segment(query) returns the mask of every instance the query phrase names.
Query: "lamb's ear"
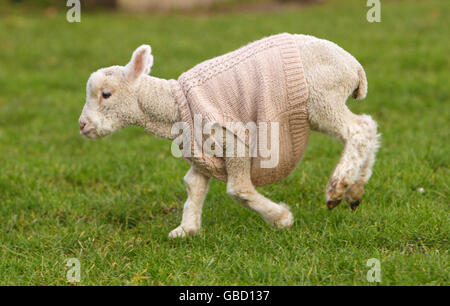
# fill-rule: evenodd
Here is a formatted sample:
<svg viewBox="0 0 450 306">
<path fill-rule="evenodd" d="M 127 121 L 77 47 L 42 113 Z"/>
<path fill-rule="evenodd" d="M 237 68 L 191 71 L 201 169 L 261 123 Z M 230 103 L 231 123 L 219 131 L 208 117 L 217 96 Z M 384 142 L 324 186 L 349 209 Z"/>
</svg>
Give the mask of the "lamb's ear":
<svg viewBox="0 0 450 306">
<path fill-rule="evenodd" d="M 142 45 L 136 49 L 133 53 L 132 57 L 129 63 L 125 66 L 127 78 L 131 81 L 135 80 L 142 74 L 149 74 L 153 63 L 153 57 L 151 53 L 151 47 L 148 45 Z"/>
</svg>

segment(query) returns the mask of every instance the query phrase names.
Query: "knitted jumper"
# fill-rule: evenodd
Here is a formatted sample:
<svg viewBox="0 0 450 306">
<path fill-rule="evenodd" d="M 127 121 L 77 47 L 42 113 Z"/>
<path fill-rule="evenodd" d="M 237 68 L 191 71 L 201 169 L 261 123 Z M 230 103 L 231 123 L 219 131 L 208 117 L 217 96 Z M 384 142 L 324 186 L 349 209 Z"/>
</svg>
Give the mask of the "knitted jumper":
<svg viewBox="0 0 450 306">
<path fill-rule="evenodd" d="M 224 55 L 202 62 L 181 75 L 177 81 L 171 79 L 172 92 L 179 107 L 182 120 L 193 130 L 194 114 L 202 115 L 203 123 L 212 122 L 226 128 L 228 122 L 253 122 L 257 125 L 262 122 L 268 123 L 279 122 L 279 144 L 267 140 L 269 146 L 279 145 L 279 161 L 277 166 L 270 168 L 261 168 L 262 156 L 253 157 L 251 167 L 251 180 L 255 186 L 266 185 L 280 180 L 288 175 L 296 166 L 304 153 L 309 135 L 309 126 L 307 120 L 306 100 L 308 95 L 308 90 L 303 71 L 301 57 L 294 35 L 284 33 L 261 39 Z M 203 153 L 201 157 L 184 157 L 204 174 L 225 181 L 227 176 L 223 158 Z M 192 151 L 196 142 L 192 134 Z M 264 140 L 258 139 L 258 144 Z M 244 140 L 248 145 L 248 139 Z"/>
</svg>

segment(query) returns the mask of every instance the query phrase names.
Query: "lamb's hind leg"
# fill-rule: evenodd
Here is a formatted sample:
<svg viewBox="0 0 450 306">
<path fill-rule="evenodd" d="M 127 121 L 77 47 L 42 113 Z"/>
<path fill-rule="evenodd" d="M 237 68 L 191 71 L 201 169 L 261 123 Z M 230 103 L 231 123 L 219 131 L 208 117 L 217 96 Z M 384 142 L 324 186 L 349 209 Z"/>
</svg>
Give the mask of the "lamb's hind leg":
<svg viewBox="0 0 450 306">
<path fill-rule="evenodd" d="M 185 234 L 192 235 L 196 233 L 200 230 L 202 208 L 208 189 L 210 178 L 200 173 L 192 166 L 184 178 L 188 197 L 184 205 L 182 220 L 180 226 L 170 232 L 169 237 L 171 238 L 184 237 L 187 235 Z"/>
<path fill-rule="evenodd" d="M 293 223 L 293 216 L 286 204 L 277 204 L 273 202 L 257 192 L 252 183 L 250 174 L 251 166 L 251 159 L 247 157 L 226 157 L 225 161 L 227 173 L 227 193 L 234 199 L 240 203 L 245 207 L 256 211 L 269 224 L 274 227 L 283 228 L 291 226 Z"/>
<path fill-rule="evenodd" d="M 366 177 L 373 164 L 374 158 L 374 152 L 377 146 L 377 139 L 376 124 L 370 116 L 364 115 L 356 115 L 352 113 L 347 109 L 348 111 L 339 124 L 342 126 L 339 130 L 340 138 L 344 144 L 344 149 L 341 158 L 334 171 L 328 185 L 326 193 L 327 204 L 329 209 L 333 209 L 341 200 L 344 194 L 348 194 L 347 198 L 350 202 L 353 210 L 359 205 L 364 185 L 370 176 Z"/>
<path fill-rule="evenodd" d="M 376 153 L 379 147 L 379 135 L 377 135 L 374 141 L 370 141 L 368 150 L 369 152 L 356 181 L 347 191 L 345 195 L 345 200 L 349 203 L 352 210 L 355 210 L 359 205 L 361 201 L 365 186 L 369 180 L 372 174 L 372 169 L 375 161 Z M 376 122 L 370 118 L 366 118 L 367 123 L 370 127 L 368 129 L 376 132 Z"/>
<path fill-rule="evenodd" d="M 362 188 L 370 176 L 369 171 L 373 164 L 377 143 L 376 123 L 370 116 L 364 115 L 355 115 L 349 110 L 345 104 L 345 99 L 338 101 L 323 101 L 319 107 L 311 107 L 310 112 L 310 119 L 312 128 L 339 139 L 344 143 L 344 149 L 340 159 L 331 177 L 326 190 L 326 199 L 328 208 L 332 209 L 338 205 L 349 189 L 348 198 L 355 208 L 360 200 L 362 193 Z"/>
</svg>

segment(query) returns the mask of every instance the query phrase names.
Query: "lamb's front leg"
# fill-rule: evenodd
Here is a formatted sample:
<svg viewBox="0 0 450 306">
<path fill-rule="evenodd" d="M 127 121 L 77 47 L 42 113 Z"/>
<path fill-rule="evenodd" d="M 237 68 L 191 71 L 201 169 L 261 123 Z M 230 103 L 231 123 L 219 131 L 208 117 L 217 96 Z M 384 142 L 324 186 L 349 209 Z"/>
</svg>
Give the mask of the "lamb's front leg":
<svg viewBox="0 0 450 306">
<path fill-rule="evenodd" d="M 227 193 L 234 199 L 240 203 L 245 207 L 256 211 L 269 224 L 274 227 L 283 228 L 291 226 L 293 223 L 293 216 L 286 204 L 276 204 L 256 191 L 251 181 L 251 177 L 250 173 L 251 167 L 251 159 L 247 157 L 233 157 L 231 158 L 225 158 L 225 161 L 227 173 Z"/>
<path fill-rule="evenodd" d="M 188 197 L 184 205 L 182 220 L 180 226 L 179 226 L 168 234 L 170 238 L 184 237 L 187 235 L 192 235 L 198 232 L 201 226 L 201 218 L 203 203 L 208 190 L 210 178 L 200 173 L 192 166 L 184 178 L 187 191 Z"/>
</svg>

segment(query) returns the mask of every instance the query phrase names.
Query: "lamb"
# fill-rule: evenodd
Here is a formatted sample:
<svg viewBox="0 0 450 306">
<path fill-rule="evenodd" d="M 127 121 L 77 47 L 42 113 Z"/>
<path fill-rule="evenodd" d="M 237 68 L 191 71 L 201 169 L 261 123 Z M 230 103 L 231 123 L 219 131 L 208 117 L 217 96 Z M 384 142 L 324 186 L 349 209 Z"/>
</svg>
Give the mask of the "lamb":
<svg viewBox="0 0 450 306">
<path fill-rule="evenodd" d="M 364 188 L 371 176 L 380 137 L 377 133 L 377 123 L 368 115 L 355 115 L 345 105 L 347 98 L 351 95 L 356 99 L 364 99 L 367 93 L 367 82 L 364 70 L 358 61 L 350 54 L 332 42 L 307 35 L 283 33 L 262 39 L 230 53 L 203 63 L 181 75 L 178 81 L 161 79 L 149 75 L 153 62 L 151 46 L 143 45 L 135 50 L 129 63 L 125 66 L 114 66 L 100 69 L 92 74 L 88 80 L 86 102 L 79 120 L 80 134 L 90 138 L 101 138 L 127 126 L 136 125 L 159 137 L 175 140 L 180 136 L 172 128 L 179 122 L 191 121 L 196 112 L 209 116 L 217 128 L 245 145 L 245 155 L 218 155 L 211 159 L 190 156 L 186 158 L 192 166 L 184 178 L 188 196 L 184 206 L 181 224 L 168 234 L 172 238 L 196 234 L 200 230 L 202 208 L 211 177 L 226 181 L 228 194 L 243 206 L 256 211 L 271 227 L 286 228 L 293 224 L 294 218 L 288 206 L 282 203 L 278 204 L 258 193 L 254 186 L 269 184 L 285 177 L 297 164 L 302 155 L 308 139 L 309 129 L 324 133 L 341 141 L 344 145 L 342 155 L 332 174 L 326 189 L 326 201 L 329 209 L 335 208 L 344 197 L 353 211 L 360 204 Z M 272 125 L 279 124 L 281 143 L 280 164 L 270 169 L 258 168 L 258 158 L 249 154 L 251 149 L 248 138 L 244 139 L 224 125 L 225 118 L 239 118 L 260 120 L 267 119 Z M 224 152 L 229 145 L 221 135 L 213 136 L 216 145 Z M 187 152 L 197 144 L 189 144 Z"/>
</svg>

